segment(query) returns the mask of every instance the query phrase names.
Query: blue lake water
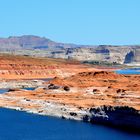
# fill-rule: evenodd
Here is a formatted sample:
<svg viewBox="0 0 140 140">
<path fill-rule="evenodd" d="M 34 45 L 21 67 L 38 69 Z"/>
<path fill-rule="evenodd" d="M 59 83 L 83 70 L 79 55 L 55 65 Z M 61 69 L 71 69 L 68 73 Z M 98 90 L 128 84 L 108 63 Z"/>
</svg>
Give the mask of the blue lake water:
<svg viewBox="0 0 140 140">
<path fill-rule="evenodd" d="M 48 117 L 30 114 L 23 112 L 12 110 L 0 108 L 0 140 L 140 140 L 140 134 L 127 133 L 127 132 L 103 126 L 86 123 L 82 122 L 66 120 L 52 117 Z"/>
<path fill-rule="evenodd" d="M 29 87 L 28 88 L 24 88 L 22 89 L 29 90 L 35 90 L 37 88 Z"/>
<path fill-rule="evenodd" d="M 7 89 L 0 89 L 0 94 L 3 94 L 9 91 L 8 87 Z M 30 87 L 28 88 L 24 88 L 22 89 L 29 90 L 35 90 L 37 88 Z"/>
<path fill-rule="evenodd" d="M 0 94 L 2 94 L 8 91 L 10 89 L 0 89 Z"/>
<path fill-rule="evenodd" d="M 125 69 L 117 70 L 115 71 L 119 74 L 140 74 L 140 68 L 132 68 L 130 69 Z"/>
</svg>

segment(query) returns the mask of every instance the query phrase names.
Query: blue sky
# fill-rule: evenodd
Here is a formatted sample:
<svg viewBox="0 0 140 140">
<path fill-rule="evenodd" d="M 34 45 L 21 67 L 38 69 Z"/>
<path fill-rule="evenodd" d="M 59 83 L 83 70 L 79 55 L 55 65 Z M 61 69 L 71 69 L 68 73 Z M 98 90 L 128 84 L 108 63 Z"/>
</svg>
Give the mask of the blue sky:
<svg viewBox="0 0 140 140">
<path fill-rule="evenodd" d="M 60 42 L 83 44 L 91 44 L 95 45 L 100 44 L 118 44 L 122 45 L 127 44 L 140 44 L 140 0 L 0 0 L 0 36 L 3 37 L 22 35 L 29 34 L 33 35 L 44 36 L 53 40 Z"/>
</svg>

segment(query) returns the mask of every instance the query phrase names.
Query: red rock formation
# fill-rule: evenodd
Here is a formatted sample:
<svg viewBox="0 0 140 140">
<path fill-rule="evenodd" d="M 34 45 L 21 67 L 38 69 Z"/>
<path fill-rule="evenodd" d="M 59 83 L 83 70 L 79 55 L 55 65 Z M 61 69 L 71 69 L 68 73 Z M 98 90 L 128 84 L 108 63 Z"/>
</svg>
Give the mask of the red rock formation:
<svg viewBox="0 0 140 140">
<path fill-rule="evenodd" d="M 95 69 L 82 65 L 78 62 L 71 61 L 67 61 L 59 59 L 40 58 L 36 58 L 20 56 L 4 55 L 0 55 L 0 78 L 7 79 L 25 79 L 44 78 L 51 78 L 57 76 L 62 77 L 66 77 L 79 72 L 80 71 L 84 71 L 86 67 L 87 71 L 89 69 Z M 72 72 L 71 70 L 72 68 Z"/>
</svg>

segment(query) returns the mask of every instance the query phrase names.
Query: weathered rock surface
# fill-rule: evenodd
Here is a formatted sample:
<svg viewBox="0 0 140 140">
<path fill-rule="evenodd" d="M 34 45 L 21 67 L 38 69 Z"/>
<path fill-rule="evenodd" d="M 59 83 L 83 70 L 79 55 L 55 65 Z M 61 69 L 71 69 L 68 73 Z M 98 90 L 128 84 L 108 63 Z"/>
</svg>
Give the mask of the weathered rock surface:
<svg viewBox="0 0 140 140">
<path fill-rule="evenodd" d="M 0 79 L 39 79 L 52 78 L 56 76 L 62 77 L 66 77 L 72 75 L 81 71 L 81 72 L 85 70 L 85 69 L 90 70 L 95 70 L 95 68 L 93 68 L 83 65 L 78 62 L 74 61 L 63 60 L 48 58 L 39 58 L 22 56 L 18 56 L 3 54 L 1 54 L 0 57 Z M 71 70 L 72 68 L 72 72 Z"/>
<path fill-rule="evenodd" d="M 89 110 L 90 114 L 88 119 L 90 120 L 87 120 L 93 123 L 108 124 L 114 126 L 120 127 L 121 128 L 125 128 L 125 129 L 129 128 L 133 129 L 134 128 L 139 129 L 140 127 L 140 111 L 136 110 L 133 108 L 126 106 L 114 106 L 116 107 L 108 106 L 100 106 L 102 107 L 92 108 Z"/>
</svg>

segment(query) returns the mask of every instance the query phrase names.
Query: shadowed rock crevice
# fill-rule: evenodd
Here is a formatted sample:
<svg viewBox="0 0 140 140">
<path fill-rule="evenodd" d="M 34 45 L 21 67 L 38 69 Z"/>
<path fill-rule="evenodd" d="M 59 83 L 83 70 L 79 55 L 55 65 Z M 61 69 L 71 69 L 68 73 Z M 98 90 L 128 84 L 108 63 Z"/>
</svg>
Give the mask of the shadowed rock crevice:
<svg viewBox="0 0 140 140">
<path fill-rule="evenodd" d="M 128 53 L 127 54 L 125 57 L 124 63 L 130 63 L 134 61 L 134 58 L 135 56 L 133 51 L 131 51 Z"/>
</svg>

